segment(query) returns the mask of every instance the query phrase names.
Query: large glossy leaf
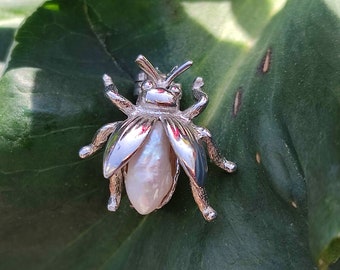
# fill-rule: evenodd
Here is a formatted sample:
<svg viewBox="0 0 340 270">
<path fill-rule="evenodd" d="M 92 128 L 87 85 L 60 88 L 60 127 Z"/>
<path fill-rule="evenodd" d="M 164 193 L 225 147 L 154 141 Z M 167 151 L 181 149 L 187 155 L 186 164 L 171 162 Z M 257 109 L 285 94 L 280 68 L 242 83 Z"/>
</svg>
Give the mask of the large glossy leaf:
<svg viewBox="0 0 340 270">
<path fill-rule="evenodd" d="M 141 1 L 79 0 L 75 1 L 50 1 L 41 6 L 20 28 L 4 74 L 0 82 L 0 260 L 2 269 L 296 269 L 325 268 L 340 256 L 340 209 L 340 112 L 339 5 L 330 0 L 270 1 Z M 79 160 L 78 149 L 89 142 L 99 126 L 125 118 L 103 95 L 101 77 L 104 72 L 110 74 L 124 96 L 132 99 L 133 79 L 138 70 L 133 61 L 141 52 L 164 72 L 188 59 L 194 60 L 194 66 L 180 77 L 184 90 L 182 104 L 184 109 L 192 103 L 190 85 L 195 76 L 203 76 L 210 101 L 208 108 L 194 123 L 210 128 L 223 154 L 238 163 L 239 171 L 229 176 L 210 163 L 206 187 L 211 203 L 219 213 L 218 219 L 211 223 L 205 222 L 194 203 L 186 177 L 182 175 L 173 199 L 162 209 L 147 216 L 139 216 L 130 206 L 125 195 L 117 213 L 106 212 L 107 182 L 102 176 L 102 152 L 87 160 Z"/>
<path fill-rule="evenodd" d="M 13 41 L 14 33 L 17 28 L 27 15 L 31 13 L 39 3 L 42 3 L 42 0 L 18 0 L 14 1 L 0 0 L 0 61 L 0 73 L 3 70 L 7 53 L 12 42 Z"/>
</svg>

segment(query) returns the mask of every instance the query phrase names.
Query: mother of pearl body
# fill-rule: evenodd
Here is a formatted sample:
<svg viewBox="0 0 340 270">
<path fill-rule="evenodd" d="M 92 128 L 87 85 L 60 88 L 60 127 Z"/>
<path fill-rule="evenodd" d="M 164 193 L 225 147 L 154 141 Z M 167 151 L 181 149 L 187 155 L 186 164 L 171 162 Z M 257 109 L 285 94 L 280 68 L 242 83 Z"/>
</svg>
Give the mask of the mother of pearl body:
<svg viewBox="0 0 340 270">
<path fill-rule="evenodd" d="M 151 133 L 142 146 L 130 159 L 127 166 L 128 166 L 127 173 L 125 177 L 125 185 L 127 194 L 134 208 L 141 214 L 147 214 L 159 208 L 164 198 L 169 192 L 173 183 L 173 179 L 170 158 L 170 144 L 162 125 L 159 121 L 154 124 Z"/>
</svg>

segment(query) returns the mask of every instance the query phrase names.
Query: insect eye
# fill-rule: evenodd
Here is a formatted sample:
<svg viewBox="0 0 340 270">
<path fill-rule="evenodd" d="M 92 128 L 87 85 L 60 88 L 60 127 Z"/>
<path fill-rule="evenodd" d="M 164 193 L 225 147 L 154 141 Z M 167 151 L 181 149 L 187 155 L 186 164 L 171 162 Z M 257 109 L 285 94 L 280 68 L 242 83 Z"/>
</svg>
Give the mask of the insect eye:
<svg viewBox="0 0 340 270">
<path fill-rule="evenodd" d="M 142 89 L 145 90 L 149 90 L 155 87 L 154 83 L 150 80 L 145 81 L 142 85 Z"/>
<path fill-rule="evenodd" d="M 173 87 L 172 85 L 170 89 L 171 91 L 172 92 L 176 94 L 179 94 L 181 91 L 181 89 L 179 85 L 173 85 Z"/>
</svg>

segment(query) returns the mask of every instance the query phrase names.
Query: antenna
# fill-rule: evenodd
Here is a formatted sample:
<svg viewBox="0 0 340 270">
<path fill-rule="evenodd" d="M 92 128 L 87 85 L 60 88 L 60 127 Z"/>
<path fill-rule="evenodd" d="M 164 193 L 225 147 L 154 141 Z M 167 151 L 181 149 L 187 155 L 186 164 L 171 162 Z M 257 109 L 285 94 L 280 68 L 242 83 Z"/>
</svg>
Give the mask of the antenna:
<svg viewBox="0 0 340 270">
<path fill-rule="evenodd" d="M 162 78 L 160 74 L 159 74 L 157 70 L 143 55 L 139 55 L 135 61 L 139 66 L 147 75 L 151 77 L 151 79 L 155 81 L 156 82 L 160 81 Z"/>
<path fill-rule="evenodd" d="M 170 75 L 166 78 L 165 85 L 169 85 L 175 78 L 184 72 L 192 66 L 193 62 L 191 61 L 187 61 L 187 62 L 183 64 L 179 67 L 175 69 L 173 69 Z"/>
</svg>

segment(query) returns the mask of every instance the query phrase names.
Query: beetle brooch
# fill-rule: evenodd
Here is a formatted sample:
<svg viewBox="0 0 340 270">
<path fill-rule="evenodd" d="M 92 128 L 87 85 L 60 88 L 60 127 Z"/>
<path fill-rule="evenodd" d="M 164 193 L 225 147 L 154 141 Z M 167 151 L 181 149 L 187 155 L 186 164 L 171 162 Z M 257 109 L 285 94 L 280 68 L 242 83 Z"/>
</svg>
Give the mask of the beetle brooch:
<svg viewBox="0 0 340 270">
<path fill-rule="evenodd" d="M 203 143 L 205 144 L 210 158 L 217 166 L 230 173 L 236 170 L 236 164 L 222 157 L 213 142 L 209 131 L 205 128 L 194 125 L 191 120 L 203 111 L 208 101 L 208 96 L 201 89 L 204 84 L 202 77 L 197 77 L 193 83 L 192 90 L 196 103 L 184 111 L 179 110 L 179 103 L 182 93 L 180 84 L 174 82 L 175 78 L 191 67 L 193 61 L 188 61 L 179 67 L 175 67 L 168 75 L 160 73 L 144 56 L 138 55 L 136 62 L 142 71 L 138 75 L 137 83 L 138 97 L 136 106 L 119 94 L 117 89 L 109 76 L 105 74 L 103 78 L 106 96 L 127 116 L 126 120 L 107 124 L 99 129 L 90 144 L 81 148 L 78 155 L 82 158 L 88 157 L 102 147 L 104 143 L 108 140 L 104 154 L 103 167 L 104 177 L 109 179 L 110 196 L 107 207 L 109 211 L 116 211 L 120 204 L 123 180 L 128 197 L 132 205 L 140 214 L 145 215 L 164 206 L 171 198 L 174 192 L 181 166 L 189 178 L 193 196 L 204 218 L 208 221 L 215 219 L 217 215 L 215 210 L 209 205 L 204 185 L 207 172 L 207 163 L 205 150 Z"/>
</svg>

